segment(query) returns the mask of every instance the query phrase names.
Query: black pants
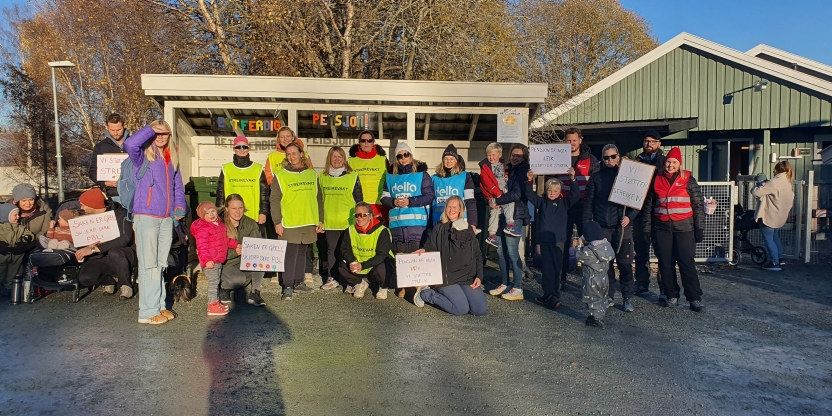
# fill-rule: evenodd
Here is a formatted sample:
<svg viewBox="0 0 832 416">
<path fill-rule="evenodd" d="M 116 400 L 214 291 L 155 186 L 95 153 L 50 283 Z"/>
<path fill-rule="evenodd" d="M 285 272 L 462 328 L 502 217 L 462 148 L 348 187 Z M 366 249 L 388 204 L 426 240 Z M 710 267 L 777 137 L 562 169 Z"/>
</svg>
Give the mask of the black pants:
<svg viewBox="0 0 832 416">
<path fill-rule="evenodd" d="M 304 244 L 287 243 L 284 265 L 285 272 L 279 273 L 280 284 L 284 288 L 293 288 L 299 283 L 303 282 L 307 259 L 310 250 L 310 245 Z"/>
<path fill-rule="evenodd" d="M 582 236 L 583 225 L 582 220 L 582 204 L 575 205 L 568 211 L 565 247 L 572 247 L 573 233 L 573 229 L 577 226 L 577 237 Z M 569 265 L 569 250 L 564 248 L 562 258 L 562 265 Z M 562 267 L 561 276 L 561 280 L 565 282 L 569 267 Z"/>
<path fill-rule="evenodd" d="M 636 284 L 645 288 L 649 288 L 650 280 L 650 249 L 652 242 L 651 234 L 645 232 L 641 221 L 637 220 L 633 232 L 633 242 L 635 253 L 635 272 L 634 276 Z M 657 275 L 657 283 L 661 291 L 660 272 Z"/>
<path fill-rule="evenodd" d="M 90 287 L 98 285 L 131 285 L 132 270 L 131 266 L 136 263 L 136 255 L 133 248 L 127 247 L 110 249 L 105 255 L 95 257 L 87 257 L 84 262 L 80 264 L 78 279 L 80 284 L 86 287 Z"/>
<path fill-rule="evenodd" d="M 702 293 L 694 261 L 696 244 L 693 231 L 680 232 L 662 228 L 657 228 L 654 233 L 655 240 L 654 246 L 658 259 L 662 285 L 664 289 L 664 294 L 669 298 L 679 298 L 680 288 L 677 281 L 675 267 L 678 264 L 685 296 L 688 301 L 701 300 Z"/>
<path fill-rule="evenodd" d="M 633 270 L 632 266 L 633 256 L 633 229 L 632 225 L 628 225 L 623 231 L 623 237 L 621 227 L 611 228 L 603 228 L 604 236 L 610 243 L 617 252 L 614 260 L 610 262 L 607 274 L 609 279 L 608 297 L 613 299 L 615 291 L 615 270 L 613 263 L 617 264 L 619 272 L 619 287 L 623 298 L 627 299 L 631 297 L 633 292 Z"/>
<path fill-rule="evenodd" d="M 330 277 L 337 278 L 336 267 L 338 243 L 345 230 L 326 230 L 324 234 L 318 234 L 318 238 L 316 243 L 318 250 L 319 270 L 319 274 L 324 282 Z"/>
<path fill-rule="evenodd" d="M 350 271 L 348 265 L 342 263 L 337 266 L 337 271 L 341 278 L 350 286 L 355 286 L 361 282 L 362 278 L 366 278 L 370 282 L 378 285 L 383 288 L 386 280 L 387 272 L 385 264 L 382 263 L 370 269 L 370 271 L 365 275 L 353 273 Z"/>
<path fill-rule="evenodd" d="M 548 296 L 550 295 L 559 301 L 561 294 L 561 271 L 563 263 L 564 243 L 539 243 L 540 249 L 540 254 L 539 259 L 542 271 L 542 287 L 545 295 Z"/>
</svg>

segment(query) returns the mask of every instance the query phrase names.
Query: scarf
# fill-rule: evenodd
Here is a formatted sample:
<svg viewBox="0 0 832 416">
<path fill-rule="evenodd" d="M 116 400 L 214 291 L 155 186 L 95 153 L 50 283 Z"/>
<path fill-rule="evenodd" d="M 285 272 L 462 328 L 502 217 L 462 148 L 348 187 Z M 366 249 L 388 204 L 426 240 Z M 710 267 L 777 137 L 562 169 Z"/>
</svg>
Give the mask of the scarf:
<svg viewBox="0 0 832 416">
<path fill-rule="evenodd" d="M 377 151 L 375 146 L 374 145 L 370 152 L 366 152 L 362 151 L 359 147 L 356 153 L 356 156 L 363 159 L 370 159 L 376 156 L 377 155 Z"/>
<path fill-rule="evenodd" d="M 342 176 L 345 171 L 346 167 L 337 168 L 333 168 L 331 166 L 328 172 L 330 176 L 334 177 L 338 177 Z"/>
</svg>

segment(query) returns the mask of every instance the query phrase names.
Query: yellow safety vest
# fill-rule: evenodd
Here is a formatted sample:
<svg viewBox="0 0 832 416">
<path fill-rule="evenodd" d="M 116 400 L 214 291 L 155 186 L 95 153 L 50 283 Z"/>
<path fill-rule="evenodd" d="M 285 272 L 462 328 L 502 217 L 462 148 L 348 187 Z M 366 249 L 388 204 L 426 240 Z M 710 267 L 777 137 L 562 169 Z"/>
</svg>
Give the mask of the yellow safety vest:
<svg viewBox="0 0 832 416">
<path fill-rule="evenodd" d="M 384 156 L 377 155 L 370 159 L 364 159 L 357 157 L 350 157 L 349 160 L 350 167 L 358 174 L 361 185 L 363 198 L 364 202 L 371 204 L 379 204 L 382 191 L 382 180 L 386 172 L 386 160 Z"/>
<path fill-rule="evenodd" d="M 377 243 L 382 232 L 387 228 L 382 225 L 375 229 L 372 233 L 368 234 L 359 233 L 354 225 L 349 227 L 350 238 L 352 246 L 352 250 L 357 262 L 361 263 L 370 259 L 376 255 L 376 251 Z M 372 268 L 367 268 L 358 272 L 358 274 L 367 274 Z"/>
<path fill-rule="evenodd" d="M 300 172 L 295 172 L 281 168 L 275 175 L 278 181 L 282 195 L 281 201 L 282 223 L 285 228 L 295 228 L 312 225 L 316 225 L 320 222 L 317 197 L 318 187 L 316 172 L 312 169 L 306 169 Z"/>
<path fill-rule="evenodd" d="M 279 171 L 283 169 L 282 164 L 283 160 L 285 160 L 286 156 L 285 152 L 273 151 L 268 156 L 266 162 L 270 167 L 272 174 L 276 174 Z"/>
<path fill-rule="evenodd" d="M 355 203 L 353 192 L 358 176 L 355 172 L 347 173 L 338 177 L 334 177 L 322 172 L 318 178 L 320 187 L 323 194 L 324 228 L 327 230 L 344 230 L 351 225 L 354 211 Z"/>
<path fill-rule="evenodd" d="M 241 168 L 236 166 L 232 163 L 223 164 L 222 169 L 224 181 L 223 187 L 225 196 L 233 194 L 239 194 L 242 198 L 245 204 L 246 210 L 245 215 L 257 222 L 260 210 L 260 177 L 263 166 L 257 163 L 252 163 L 249 167 Z"/>
</svg>

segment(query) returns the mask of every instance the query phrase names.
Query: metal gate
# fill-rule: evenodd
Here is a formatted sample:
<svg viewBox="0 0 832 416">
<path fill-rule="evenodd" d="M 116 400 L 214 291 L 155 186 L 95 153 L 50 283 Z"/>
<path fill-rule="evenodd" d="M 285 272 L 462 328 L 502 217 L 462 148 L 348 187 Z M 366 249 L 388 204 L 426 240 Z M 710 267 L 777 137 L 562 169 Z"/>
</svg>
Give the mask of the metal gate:
<svg viewBox="0 0 832 416">
<path fill-rule="evenodd" d="M 805 246 L 804 261 L 808 263 L 823 264 L 832 264 L 832 224 L 830 220 L 830 212 L 832 212 L 832 166 L 826 165 L 820 165 L 813 171 L 808 171 L 807 196 L 807 202 L 801 216 L 806 217 Z"/>
<path fill-rule="evenodd" d="M 784 226 L 777 230 L 778 235 L 783 246 L 782 258 L 787 259 L 802 260 L 804 251 L 805 221 L 805 193 L 807 187 L 805 181 L 795 181 L 793 185 L 794 196 L 794 202 L 793 207 Z M 744 208 L 756 211 L 760 201 L 750 193 L 755 185 L 755 182 L 739 182 L 737 186 L 739 190 L 739 202 Z M 759 229 L 749 231 L 748 236 L 749 240 L 755 245 L 765 247 L 764 242 Z"/>
</svg>

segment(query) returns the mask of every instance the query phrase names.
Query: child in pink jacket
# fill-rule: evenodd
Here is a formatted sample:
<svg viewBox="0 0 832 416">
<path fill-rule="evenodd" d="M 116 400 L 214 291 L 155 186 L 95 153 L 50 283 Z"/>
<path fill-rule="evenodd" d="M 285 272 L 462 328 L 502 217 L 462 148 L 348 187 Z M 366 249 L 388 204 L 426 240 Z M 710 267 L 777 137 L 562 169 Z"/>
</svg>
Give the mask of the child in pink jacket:
<svg viewBox="0 0 832 416">
<path fill-rule="evenodd" d="M 228 237 L 227 230 L 225 224 L 219 220 L 218 211 L 212 202 L 204 201 L 198 205 L 196 212 L 199 218 L 191 224 L 191 233 L 195 238 L 197 253 L 202 270 L 208 281 L 208 296 L 207 315 L 212 316 L 222 316 L 228 313 L 228 306 L 221 303 L 218 298 L 218 286 L 220 282 L 221 267 L 227 258 L 227 250 L 236 249 L 238 244 L 236 239 Z"/>
</svg>

